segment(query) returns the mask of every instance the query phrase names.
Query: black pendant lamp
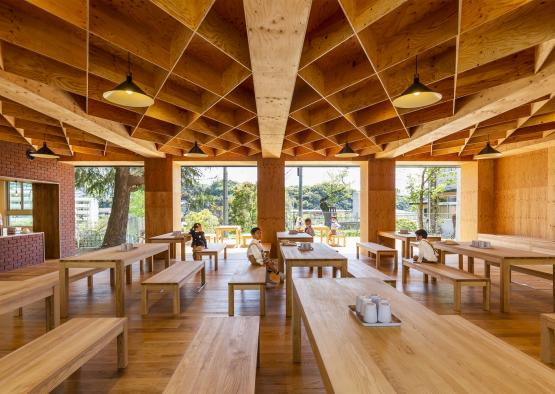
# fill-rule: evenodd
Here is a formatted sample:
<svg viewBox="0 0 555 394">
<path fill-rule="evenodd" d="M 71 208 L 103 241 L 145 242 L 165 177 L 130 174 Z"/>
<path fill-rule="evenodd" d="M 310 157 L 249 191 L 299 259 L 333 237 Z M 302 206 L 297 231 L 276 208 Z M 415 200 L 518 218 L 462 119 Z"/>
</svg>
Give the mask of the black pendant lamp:
<svg viewBox="0 0 555 394">
<path fill-rule="evenodd" d="M 493 148 L 490 144 L 489 139 L 486 145 L 478 154 L 473 157 L 478 160 L 498 158 L 502 156 L 502 153 Z"/>
<path fill-rule="evenodd" d="M 126 80 L 112 89 L 103 93 L 103 97 L 108 101 L 118 105 L 130 107 L 147 107 L 153 104 L 154 100 L 143 91 L 138 85 L 133 82 L 130 67 L 130 56 L 128 52 L 128 72 Z"/>
<path fill-rule="evenodd" d="M 45 140 L 42 147 L 38 150 L 29 152 L 28 155 L 34 158 L 57 159 L 59 156 L 53 152 L 50 148 L 49 149 Z"/>
<path fill-rule="evenodd" d="M 184 156 L 196 158 L 205 158 L 209 156 L 198 146 L 197 142 L 195 142 L 194 146 L 188 151 L 190 152 L 185 153 Z"/>
<path fill-rule="evenodd" d="M 342 158 L 350 158 L 357 157 L 360 155 L 354 151 L 347 142 L 342 149 L 341 150 L 341 151 L 335 154 L 335 157 Z"/>
<path fill-rule="evenodd" d="M 415 68 L 415 73 L 413 83 L 398 97 L 393 100 L 393 105 L 398 108 L 404 108 L 406 109 L 417 108 L 431 105 L 441 100 L 442 94 L 432 90 L 419 81 L 417 56 L 416 55 Z"/>
</svg>

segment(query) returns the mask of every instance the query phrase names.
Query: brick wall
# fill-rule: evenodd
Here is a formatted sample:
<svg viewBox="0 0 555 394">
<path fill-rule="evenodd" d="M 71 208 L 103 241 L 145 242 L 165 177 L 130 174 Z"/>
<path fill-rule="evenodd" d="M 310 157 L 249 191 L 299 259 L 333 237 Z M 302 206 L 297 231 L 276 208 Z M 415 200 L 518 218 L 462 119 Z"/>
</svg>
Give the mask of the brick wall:
<svg viewBox="0 0 555 394">
<path fill-rule="evenodd" d="M 44 261 L 44 233 L 32 233 L 34 234 L 9 236 L 0 237 L 0 272 L 8 271 L 30 265 L 39 264 Z"/>
<path fill-rule="evenodd" d="M 61 255 L 63 257 L 75 254 L 75 217 L 74 180 L 74 167 L 51 159 L 43 159 L 37 158 L 32 161 L 27 159 L 26 154 L 29 146 L 4 142 L 0 141 L 0 177 L 10 177 L 38 181 L 45 181 L 58 183 L 60 190 L 60 229 Z"/>
</svg>

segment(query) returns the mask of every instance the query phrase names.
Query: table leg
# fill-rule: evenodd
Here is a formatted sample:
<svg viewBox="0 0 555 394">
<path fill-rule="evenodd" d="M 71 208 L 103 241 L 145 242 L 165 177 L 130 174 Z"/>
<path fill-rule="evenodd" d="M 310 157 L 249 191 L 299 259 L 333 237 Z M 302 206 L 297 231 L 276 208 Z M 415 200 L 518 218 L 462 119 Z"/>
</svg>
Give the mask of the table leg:
<svg viewBox="0 0 555 394">
<path fill-rule="evenodd" d="M 284 264 L 281 252 L 279 239 L 277 245 L 278 246 L 277 250 L 278 260 L 278 271 L 280 272 L 284 272 Z"/>
<path fill-rule="evenodd" d="M 111 287 L 115 287 L 115 272 L 113 268 L 110 268 L 109 272 L 110 276 L 110 285 Z"/>
<path fill-rule="evenodd" d="M 474 257 L 468 256 L 467 259 L 468 268 L 468 272 L 473 273 L 474 273 Z"/>
<path fill-rule="evenodd" d="M 409 258 L 409 250 L 410 242 L 407 240 L 402 240 L 403 257 L 405 258 Z"/>
<path fill-rule="evenodd" d="M 186 255 L 185 250 L 186 244 L 185 246 L 185 241 L 184 239 L 180 241 L 181 249 L 181 259 L 182 261 L 186 261 Z"/>
<path fill-rule="evenodd" d="M 117 365 L 119 369 L 127 368 L 128 362 L 128 343 L 127 324 L 127 320 L 124 324 L 122 333 L 117 336 Z"/>
<path fill-rule="evenodd" d="M 124 281 L 125 269 L 122 263 L 117 263 L 115 267 L 115 281 L 116 315 L 118 317 L 125 317 L 125 302 L 124 287 L 123 283 Z"/>
<path fill-rule="evenodd" d="M 445 255 L 446 255 L 444 251 L 442 250 L 439 251 L 440 255 L 439 257 L 440 263 L 441 264 L 445 264 Z"/>
<path fill-rule="evenodd" d="M 548 327 L 547 323 L 542 319 L 541 322 L 541 351 L 540 355 L 542 362 L 547 363 L 553 363 L 554 343 L 554 330 Z"/>
<path fill-rule="evenodd" d="M 320 266 L 318 268 L 318 278 L 322 278 L 323 276 L 323 268 L 324 267 Z"/>
<path fill-rule="evenodd" d="M 295 293 L 295 296 L 293 302 L 292 330 L 292 338 L 293 356 L 293 360 L 296 364 L 301 362 L 301 319 L 300 306 L 298 301 L 298 297 Z"/>
<path fill-rule="evenodd" d="M 553 307 L 553 312 L 555 312 L 555 265 L 553 265 L 553 284 L 552 289 Z"/>
<path fill-rule="evenodd" d="M 218 269 L 218 253 L 216 253 L 214 257 L 214 263 L 215 271 L 219 270 Z"/>
<path fill-rule="evenodd" d="M 148 258 L 148 260 L 149 272 L 153 272 L 154 268 L 154 256 L 152 256 Z"/>
<path fill-rule="evenodd" d="M 144 264 L 145 260 L 143 259 L 141 259 L 140 262 L 140 273 L 143 274 L 144 272 Z"/>
<path fill-rule="evenodd" d="M 484 261 L 485 266 L 484 268 L 485 272 L 485 276 L 488 278 L 490 278 L 491 274 L 490 265 L 488 261 Z"/>
<path fill-rule="evenodd" d="M 356 257 L 358 260 L 360 256 L 360 252 L 359 249 L 360 249 L 358 245 L 356 247 Z"/>
<path fill-rule="evenodd" d="M 125 267 L 126 277 L 126 282 L 127 284 L 131 284 L 132 282 L 132 264 L 130 264 Z"/>
<path fill-rule="evenodd" d="M 510 265 L 501 260 L 500 267 L 500 308 L 502 312 L 508 313 L 510 310 Z"/>
<path fill-rule="evenodd" d="M 64 264 L 60 262 L 59 279 L 60 306 L 60 314 L 62 318 L 66 318 L 68 315 L 68 311 L 69 279 L 69 270 Z"/>
<path fill-rule="evenodd" d="M 292 265 L 288 263 L 286 269 L 286 276 L 285 280 L 286 290 L 286 317 L 290 317 L 291 315 L 292 302 L 291 297 L 292 293 L 291 289 L 292 285 Z"/>
<path fill-rule="evenodd" d="M 165 268 L 168 268 L 170 265 L 170 250 L 171 246 L 169 246 L 168 249 L 168 253 L 165 260 Z M 176 245 L 174 244 L 173 244 L 174 246 Z M 170 245 L 172 245 L 171 243 Z"/>
<path fill-rule="evenodd" d="M 342 279 L 348 277 L 348 267 L 347 263 L 341 266 L 341 271 L 340 271 Z"/>
<path fill-rule="evenodd" d="M 45 302 L 46 310 L 46 327 L 47 331 L 52 330 L 60 324 L 60 307 L 59 290 L 59 286 L 53 286 L 52 291 L 52 295 L 46 298 Z"/>
<path fill-rule="evenodd" d="M 228 315 L 230 316 L 234 316 L 234 287 L 232 284 L 228 284 Z"/>
<path fill-rule="evenodd" d="M 460 270 L 463 270 L 464 267 L 463 262 L 463 256 L 464 255 L 460 254 L 458 256 L 458 265 Z"/>
<path fill-rule="evenodd" d="M 260 316 L 265 316 L 265 312 L 266 308 L 265 303 L 265 284 L 259 286 L 260 290 Z"/>
<path fill-rule="evenodd" d="M 240 236 L 241 238 L 240 231 L 238 230 L 236 230 L 236 246 L 234 247 L 240 247 Z"/>
</svg>

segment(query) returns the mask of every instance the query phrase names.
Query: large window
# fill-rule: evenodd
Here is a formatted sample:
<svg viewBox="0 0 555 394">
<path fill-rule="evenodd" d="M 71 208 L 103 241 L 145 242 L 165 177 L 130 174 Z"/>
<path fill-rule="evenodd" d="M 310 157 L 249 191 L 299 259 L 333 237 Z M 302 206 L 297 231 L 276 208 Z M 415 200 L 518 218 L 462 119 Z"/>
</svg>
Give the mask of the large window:
<svg viewBox="0 0 555 394">
<path fill-rule="evenodd" d="M 331 216 L 336 216 L 341 228 L 341 232 L 348 236 L 360 236 L 360 167 L 327 167 L 289 166 L 285 168 L 286 202 L 286 228 L 293 228 L 299 219 L 311 218 L 313 225 L 330 225 Z"/>
<path fill-rule="evenodd" d="M 182 221 L 184 228 L 188 230 L 195 222 L 201 223 L 205 232 L 213 233 L 216 226 L 225 224 L 241 226 L 242 232 L 247 232 L 257 224 L 257 171 L 256 167 L 235 166 L 201 167 L 183 166 L 182 171 L 182 198 L 181 202 L 183 217 Z"/>
<path fill-rule="evenodd" d="M 31 227 L 33 223 L 32 220 L 32 210 L 33 206 L 32 195 L 32 184 L 20 182 L 11 181 L 7 183 L 7 225 L 14 227 Z"/>
<path fill-rule="evenodd" d="M 445 238 L 456 238 L 458 221 L 458 193 L 459 167 L 419 166 L 398 166 L 396 170 L 396 187 L 397 191 L 396 202 L 396 230 L 405 229 L 412 231 L 422 227 L 431 234 L 438 234 Z"/>
</svg>

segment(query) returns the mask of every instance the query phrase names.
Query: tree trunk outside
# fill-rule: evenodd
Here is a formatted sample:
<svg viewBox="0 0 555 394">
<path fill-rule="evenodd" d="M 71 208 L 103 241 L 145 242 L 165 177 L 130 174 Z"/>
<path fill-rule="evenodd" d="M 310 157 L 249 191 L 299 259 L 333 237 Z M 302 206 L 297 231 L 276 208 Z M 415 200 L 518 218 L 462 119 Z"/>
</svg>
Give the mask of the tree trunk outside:
<svg viewBox="0 0 555 394">
<path fill-rule="evenodd" d="M 127 167 L 116 167 L 115 174 L 114 193 L 112 201 L 112 207 L 102 245 L 103 248 L 107 247 L 116 246 L 126 242 L 127 225 L 128 219 L 131 187 L 135 185 L 130 185 L 130 169 Z"/>
<path fill-rule="evenodd" d="M 427 170 L 423 168 L 421 176 L 421 183 L 419 191 L 419 195 L 418 216 L 418 221 L 419 229 L 423 229 L 424 227 L 423 219 L 424 199 L 424 190 L 426 174 Z"/>
</svg>

